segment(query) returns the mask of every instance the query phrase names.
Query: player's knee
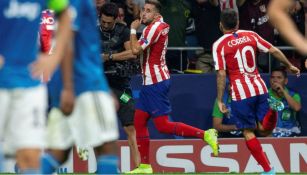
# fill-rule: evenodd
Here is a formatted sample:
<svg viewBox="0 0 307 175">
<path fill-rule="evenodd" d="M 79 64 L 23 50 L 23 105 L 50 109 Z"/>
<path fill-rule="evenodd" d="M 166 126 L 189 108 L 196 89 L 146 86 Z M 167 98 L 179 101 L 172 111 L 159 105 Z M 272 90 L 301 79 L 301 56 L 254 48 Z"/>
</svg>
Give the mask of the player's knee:
<svg viewBox="0 0 307 175">
<path fill-rule="evenodd" d="M 130 126 L 125 126 L 124 129 L 128 137 L 131 136 L 135 135 L 136 131 L 135 133 L 135 129 L 134 125 L 128 125 Z"/>
</svg>

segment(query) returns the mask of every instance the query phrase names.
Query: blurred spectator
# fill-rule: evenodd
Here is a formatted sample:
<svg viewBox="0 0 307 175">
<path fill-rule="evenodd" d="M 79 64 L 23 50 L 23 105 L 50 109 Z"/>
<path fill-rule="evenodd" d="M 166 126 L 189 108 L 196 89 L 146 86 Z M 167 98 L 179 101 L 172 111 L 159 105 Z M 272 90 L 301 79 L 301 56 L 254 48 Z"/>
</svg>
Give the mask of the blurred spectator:
<svg viewBox="0 0 307 175">
<path fill-rule="evenodd" d="M 242 137 L 242 131 L 239 131 L 235 125 L 236 123 L 233 117 L 232 118 L 231 107 L 231 88 L 229 82 L 226 86 L 225 93 L 224 91 L 223 101 L 228 111 L 226 114 L 223 114 L 219 109 L 217 101 L 215 101 L 212 114 L 213 118 L 213 128 L 215 128 L 219 133 L 219 137 Z"/>
<path fill-rule="evenodd" d="M 144 7 L 145 1 L 146 0 L 133 0 L 133 2 L 140 8 L 138 9 L 142 9 Z"/>
<path fill-rule="evenodd" d="M 117 5 L 122 4 L 124 9 L 125 15 L 125 21 L 127 25 L 127 27 L 128 25 L 129 27 L 132 22 L 132 21 L 138 18 L 139 18 L 140 10 L 141 10 L 137 4 L 132 0 L 111 0 L 111 2 L 113 2 L 117 4 Z"/>
<path fill-rule="evenodd" d="M 305 14 L 304 5 L 302 2 L 298 1 L 293 1 L 293 3 L 289 10 L 289 14 L 290 14 L 292 20 L 296 26 L 299 32 L 303 35 L 305 35 Z M 300 70 L 305 70 L 301 67 L 304 65 L 303 60 L 304 62 L 303 56 L 296 51 L 294 50 L 287 50 L 289 51 L 284 51 L 285 54 L 292 63 L 293 64 L 298 67 L 302 69 Z M 275 35 L 276 39 L 276 45 L 281 46 L 289 46 L 289 45 L 279 34 L 277 30 Z"/>
<path fill-rule="evenodd" d="M 161 6 L 162 4 L 161 14 L 164 18 L 164 21 L 170 25 L 168 44 L 169 47 L 182 47 L 186 46 L 185 43 L 185 35 L 188 19 L 189 15 L 190 17 L 191 12 L 189 4 L 186 0 L 160 0 Z M 170 71 L 179 70 L 180 70 L 180 51 L 168 50 L 166 57 L 167 66 L 169 67 Z M 186 59 L 182 59 L 183 63 L 182 65 L 184 65 L 183 69 L 185 69 L 187 64 L 187 60 Z M 186 53 L 183 57 L 185 57 Z"/>
<path fill-rule="evenodd" d="M 273 132 L 273 136 L 276 137 L 284 137 L 300 135 L 301 131 L 298 120 L 298 113 L 301 109 L 301 99 L 300 95 L 296 92 L 287 88 L 287 86 L 286 86 L 288 82 L 287 73 L 284 68 L 277 68 L 272 71 L 270 79 L 270 83 L 271 87 L 269 90 L 269 95 L 274 98 L 278 100 L 282 101 L 285 107 L 282 111 L 278 111 L 278 116 L 277 125 Z"/>
<path fill-rule="evenodd" d="M 127 25 L 125 21 L 125 8 L 123 4 L 117 4 L 118 8 L 118 16 L 116 20 L 119 22 L 124 24 Z"/>
<path fill-rule="evenodd" d="M 258 34 L 266 40 L 271 43 L 274 43 L 274 29 L 268 21 L 269 19 L 267 13 L 267 8 L 270 0 L 241 0 L 240 4 L 238 4 L 239 6 L 240 29 L 249 30 L 255 31 Z M 268 72 L 269 70 L 269 55 L 265 53 L 259 53 L 257 61 L 258 61 L 258 65 L 260 72 Z M 275 67 L 279 64 L 277 61 L 273 61 L 276 59 L 272 59 L 272 66 Z"/>
<path fill-rule="evenodd" d="M 199 40 L 199 45 L 204 48 L 204 52 L 199 55 L 198 58 L 196 65 L 196 69 L 202 70 L 204 73 L 213 72 L 215 71 L 212 53 L 212 46 L 215 41 L 221 36 L 222 36 L 222 33 L 219 28 L 220 12 L 220 8 L 218 2 L 218 0 L 196 0 L 198 4 L 198 6 L 192 11 L 195 12 L 196 35 Z"/>
<path fill-rule="evenodd" d="M 103 5 L 107 2 L 109 2 L 109 0 L 95 0 L 97 14 L 100 14 L 100 10 Z"/>
<path fill-rule="evenodd" d="M 233 9 L 234 10 L 238 13 L 237 1 L 241 1 L 239 0 L 219 0 L 220 7 L 221 11 L 225 10 L 227 8 Z"/>
</svg>

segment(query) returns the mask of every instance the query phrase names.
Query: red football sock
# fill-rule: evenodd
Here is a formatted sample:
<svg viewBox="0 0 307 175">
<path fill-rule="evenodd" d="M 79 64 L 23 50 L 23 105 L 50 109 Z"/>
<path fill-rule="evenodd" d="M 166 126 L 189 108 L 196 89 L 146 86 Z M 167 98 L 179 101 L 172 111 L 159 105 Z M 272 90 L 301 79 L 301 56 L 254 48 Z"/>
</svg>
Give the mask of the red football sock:
<svg viewBox="0 0 307 175">
<path fill-rule="evenodd" d="M 246 144 L 251 153 L 256 160 L 263 168 L 265 172 L 267 172 L 271 170 L 271 168 L 268 160 L 262 149 L 262 147 L 259 141 L 256 137 L 253 138 L 249 140 L 246 140 Z"/>
<path fill-rule="evenodd" d="M 136 132 L 136 138 L 138 146 L 138 149 L 140 153 L 141 163 L 144 164 L 150 164 L 149 161 L 149 155 L 150 141 L 149 134 L 147 126 L 147 122 L 149 118 L 149 114 L 143 111 L 139 110 L 135 110 L 134 120 L 134 124 Z"/>
<path fill-rule="evenodd" d="M 273 109 L 269 109 L 269 110 L 266 114 L 262 122 L 262 125 L 264 129 L 269 131 L 273 130 L 276 126 L 277 120 L 277 112 L 272 110 Z"/>
<path fill-rule="evenodd" d="M 180 122 L 171 122 L 168 120 L 168 116 L 160 116 L 153 119 L 155 126 L 159 132 L 169 134 L 174 134 L 180 136 L 194 137 L 203 139 L 204 137 L 204 131 L 200 129 L 190 126 Z"/>
</svg>

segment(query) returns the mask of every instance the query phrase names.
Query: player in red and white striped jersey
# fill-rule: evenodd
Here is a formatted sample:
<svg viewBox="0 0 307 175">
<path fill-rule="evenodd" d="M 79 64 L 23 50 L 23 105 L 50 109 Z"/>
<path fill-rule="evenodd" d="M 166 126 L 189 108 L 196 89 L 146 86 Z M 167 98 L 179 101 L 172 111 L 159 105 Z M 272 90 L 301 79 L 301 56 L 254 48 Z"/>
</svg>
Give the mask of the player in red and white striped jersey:
<svg viewBox="0 0 307 175">
<path fill-rule="evenodd" d="M 52 41 L 53 33 L 55 29 L 55 25 L 54 12 L 51 10 L 47 10 L 49 9 L 42 11 L 41 17 L 40 30 L 40 37 L 41 51 L 45 53 L 50 53 L 52 48 Z"/>
<path fill-rule="evenodd" d="M 252 97 L 257 95 L 261 95 L 268 92 L 267 88 L 259 73 L 257 69 L 256 60 L 256 55 L 259 50 L 263 52 L 268 52 L 272 47 L 272 45 L 263 39 L 256 33 L 252 31 L 240 30 L 234 31 L 230 31 L 229 33 L 225 33 L 225 35 L 215 42 L 213 46 L 213 53 L 215 62 L 215 66 L 216 70 L 227 70 L 232 87 L 232 99 L 235 101 L 241 100 Z"/>
<path fill-rule="evenodd" d="M 170 102 L 168 98 L 168 94 L 170 86 L 170 77 L 168 69 L 165 62 L 165 57 L 168 40 L 169 25 L 163 21 L 163 19 L 160 13 L 161 5 L 158 0 L 146 0 L 141 20 L 137 20 L 131 23 L 131 33 L 130 37 L 132 54 L 141 55 L 141 61 L 143 80 L 143 85 L 135 108 L 134 123 L 136 131 L 136 137 L 141 159 L 141 164 L 134 170 L 129 173 L 139 173 L 140 174 L 147 173 L 152 173 L 152 169 L 149 160 L 149 154 L 150 142 L 147 124 L 149 118 L 152 118 L 155 126 L 159 132 L 163 133 L 200 138 L 207 142 L 211 147 L 215 156 L 218 156 L 218 145 L 217 141 L 216 130 L 210 129 L 205 131 L 179 122 L 173 122 L 169 121 L 168 116 L 171 111 Z M 141 38 L 138 41 L 136 35 L 136 30 L 140 25 L 140 21 L 141 21 L 147 26 L 143 31 Z"/>
<path fill-rule="evenodd" d="M 249 31 L 238 30 L 238 26 L 239 22 L 237 13 L 231 9 L 227 9 L 221 12 L 221 16 L 220 27 L 224 34 L 224 35 L 213 44 L 213 55 L 217 72 L 217 101 L 220 111 L 224 113 L 228 112 L 222 101 L 225 85 L 226 76 L 228 75 L 230 81 L 232 93 L 231 112 L 237 128 L 243 131 L 247 146 L 251 153 L 257 161 L 263 168 L 265 173 L 270 172 L 271 174 L 275 174 L 274 170 L 270 165 L 263 151 L 260 143 L 255 136 L 254 131 L 256 128 L 264 135 L 268 135 L 275 127 L 277 119 L 277 116 L 276 112 L 269 108 L 267 88 L 259 74 L 257 69 L 256 60 L 258 52 L 268 52 L 284 64 L 292 72 L 298 75 L 300 74 L 300 70 L 291 64 L 280 50 L 263 39 L 257 34 L 255 32 Z"/>
<path fill-rule="evenodd" d="M 159 16 L 155 21 L 148 25 L 143 31 L 143 33 L 139 41 L 139 43 L 143 51 L 143 54 L 141 54 L 141 63 L 143 78 L 143 85 L 149 85 L 154 84 L 160 82 L 164 80 L 170 79 L 170 75 L 168 69 L 166 65 L 165 56 L 168 42 L 168 38 L 169 26 L 168 24 L 164 22 L 162 16 Z"/>
</svg>

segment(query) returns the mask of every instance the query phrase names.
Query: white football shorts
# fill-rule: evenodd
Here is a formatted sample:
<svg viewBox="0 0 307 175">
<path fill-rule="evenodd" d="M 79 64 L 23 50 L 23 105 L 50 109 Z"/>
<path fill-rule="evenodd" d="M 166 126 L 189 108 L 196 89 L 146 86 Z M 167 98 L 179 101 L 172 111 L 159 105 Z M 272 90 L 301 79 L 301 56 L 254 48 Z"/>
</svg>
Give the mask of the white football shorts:
<svg viewBox="0 0 307 175">
<path fill-rule="evenodd" d="M 14 155 L 17 150 L 25 148 L 39 148 L 43 149 L 45 145 L 46 116 L 47 104 L 47 96 L 46 87 L 43 85 L 29 88 L 3 89 L 0 89 L 0 140 L 3 140 L 3 150 L 5 154 Z"/>
</svg>

